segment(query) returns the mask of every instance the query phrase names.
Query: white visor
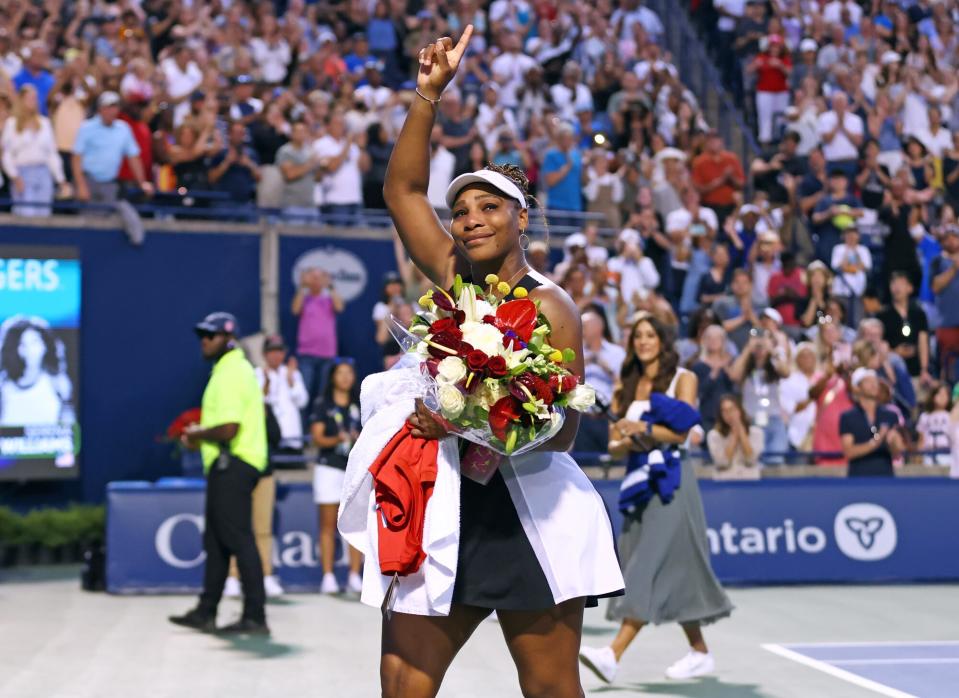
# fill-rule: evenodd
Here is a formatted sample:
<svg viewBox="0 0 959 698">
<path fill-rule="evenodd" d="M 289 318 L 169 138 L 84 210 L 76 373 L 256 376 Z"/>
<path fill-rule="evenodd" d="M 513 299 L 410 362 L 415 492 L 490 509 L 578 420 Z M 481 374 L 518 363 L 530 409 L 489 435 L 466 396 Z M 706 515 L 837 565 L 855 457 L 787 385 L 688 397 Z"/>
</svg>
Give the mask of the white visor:
<svg viewBox="0 0 959 698">
<path fill-rule="evenodd" d="M 486 183 L 494 187 L 507 197 L 516 200 L 523 209 L 528 208 L 526 198 L 518 186 L 507 177 L 497 172 L 486 169 L 482 169 L 458 176 L 452 181 L 447 190 L 445 198 L 447 206 L 451 210 L 460 191 L 468 185 L 476 183 Z"/>
</svg>

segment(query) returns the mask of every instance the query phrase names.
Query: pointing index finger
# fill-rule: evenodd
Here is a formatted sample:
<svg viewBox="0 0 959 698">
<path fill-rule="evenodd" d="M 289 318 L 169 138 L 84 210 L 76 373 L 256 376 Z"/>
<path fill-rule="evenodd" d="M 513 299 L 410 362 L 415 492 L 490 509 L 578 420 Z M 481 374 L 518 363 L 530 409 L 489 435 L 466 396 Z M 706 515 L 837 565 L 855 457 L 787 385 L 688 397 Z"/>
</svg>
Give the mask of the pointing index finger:
<svg viewBox="0 0 959 698">
<path fill-rule="evenodd" d="M 458 62 L 464 53 L 472 37 L 474 29 L 472 24 L 468 24 L 464 30 L 455 48 L 453 49 L 452 54 L 453 60 Z"/>
</svg>

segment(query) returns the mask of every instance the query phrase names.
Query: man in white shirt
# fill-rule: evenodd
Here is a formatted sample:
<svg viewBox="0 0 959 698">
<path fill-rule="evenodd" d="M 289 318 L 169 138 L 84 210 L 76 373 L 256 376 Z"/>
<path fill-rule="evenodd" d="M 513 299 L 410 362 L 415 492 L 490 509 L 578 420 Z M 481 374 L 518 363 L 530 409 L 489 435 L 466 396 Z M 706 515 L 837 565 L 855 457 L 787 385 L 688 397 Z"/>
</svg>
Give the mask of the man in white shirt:
<svg viewBox="0 0 959 698">
<path fill-rule="evenodd" d="M 625 349 L 604 339 L 604 321 L 595 311 L 589 310 L 582 314 L 584 349 L 584 381 L 595 389 L 598 403 L 610 404 L 615 384 L 619 376 L 625 357 Z M 584 414 L 581 419 L 574 450 L 585 452 L 605 452 L 608 447 L 608 423 L 604 416 Z"/>
<path fill-rule="evenodd" d="M 650 40 L 658 43 L 664 32 L 664 28 L 657 14 L 648 8 L 640 4 L 639 0 L 622 0 L 621 7 L 613 12 L 610 21 L 613 28 L 620 26 L 619 40 L 629 40 L 633 38 L 633 25 L 638 22 L 642 25 Z"/>
<path fill-rule="evenodd" d="M 160 69 L 165 78 L 166 86 L 166 91 L 170 99 L 176 106 L 174 112 L 174 124 L 178 126 L 190 111 L 189 97 L 202 82 L 202 71 L 192 59 L 192 53 L 186 43 L 180 43 L 174 46 L 171 56 L 163 60 L 160 65 Z"/>
<path fill-rule="evenodd" d="M 836 275 L 833 284 L 832 292 L 834 296 L 857 299 L 860 304 L 865 290 L 868 272 L 872 270 L 872 260 L 870 250 L 863 245 L 859 244 L 859 231 L 854 225 L 843 230 L 843 242 L 833 248 L 831 263 L 831 267 Z M 857 315 L 850 324 L 858 321 Z"/>
<path fill-rule="evenodd" d="M 279 32 L 276 20 L 272 15 L 266 14 L 261 17 L 261 24 L 262 36 L 251 38 L 250 43 L 250 49 L 253 57 L 260 69 L 264 82 L 271 84 L 280 84 L 286 76 L 292 57 L 289 45 Z"/>
<path fill-rule="evenodd" d="M 532 57 L 521 52 L 521 40 L 518 34 L 511 32 L 504 32 L 501 37 L 502 52 L 490 63 L 490 69 L 497 83 L 501 85 L 500 96 L 500 102 L 503 107 L 514 108 L 518 106 L 517 91 L 522 87 L 527 72 L 538 65 Z"/>
<path fill-rule="evenodd" d="M 336 225 L 351 225 L 363 204 L 362 191 L 362 173 L 369 168 L 369 156 L 361 147 L 365 134 L 347 135 L 343 115 L 340 111 L 334 111 L 327 118 L 327 133 L 314 143 L 314 150 L 319 158 L 325 175 L 318 185 L 322 188 L 322 201 L 321 212 L 330 223 Z"/>
<path fill-rule="evenodd" d="M 284 364 L 288 349 L 280 335 L 270 335 L 265 339 L 263 347 L 264 366 L 255 368 L 256 375 L 263 392 L 265 404 L 270 407 L 280 429 L 280 447 L 298 450 L 303 448 L 303 433 L 301 412 L 308 404 L 309 396 L 295 357 L 291 355 Z"/>
<path fill-rule="evenodd" d="M 239 121 L 248 126 L 263 110 L 263 101 L 253 96 L 254 88 L 254 81 L 251 75 L 240 75 L 232 78 L 233 93 L 231 101 L 229 114 L 232 121 Z"/>
<path fill-rule="evenodd" d="M 609 260 L 608 265 L 609 272 L 619 279 L 620 296 L 625 303 L 632 306 L 645 299 L 650 292 L 658 288 L 661 279 L 658 271 L 652 260 L 643 254 L 640 233 L 634 229 L 626 228 L 620 234 L 618 240 L 621 251 L 619 255 Z"/>
<path fill-rule="evenodd" d="M 942 116 L 940 108 L 934 105 L 929 107 L 928 114 L 928 127 L 924 129 L 916 135 L 917 138 L 934 158 L 942 158 L 944 152 L 952 148 L 952 136 L 951 132 L 942 126 Z"/>
<path fill-rule="evenodd" d="M 354 100 L 363 102 L 370 112 L 376 112 L 388 106 L 393 96 L 393 91 L 383 84 L 383 71 L 385 67 L 382 61 L 373 60 L 366 62 L 365 71 L 365 84 L 357 87 L 354 93 Z"/>
<path fill-rule="evenodd" d="M 435 125 L 431 137 L 431 149 L 430 176 L 427 195 L 428 199 L 435 209 L 439 211 L 447 211 L 447 205 L 445 200 L 446 192 L 454 177 L 456 164 L 456 158 L 442 143 L 443 134 L 441 126 Z"/>
<path fill-rule="evenodd" d="M 859 147 L 863 144 L 864 126 L 861 118 L 848 110 L 848 96 L 842 92 L 836 92 L 832 98 L 832 110 L 822 113 L 819 118 L 817 130 L 822 142 L 822 151 L 830 169 L 840 169 L 851 179 L 856 173 L 858 169 Z"/>
<path fill-rule="evenodd" d="M 575 122 L 577 113 L 586 110 L 593 111 L 593 101 L 592 94 L 589 88 L 581 82 L 581 69 L 574 61 L 568 61 L 562 71 L 561 82 L 551 87 L 550 92 L 559 117 L 570 122 Z"/>
<path fill-rule="evenodd" d="M 488 17 L 491 24 L 502 24 L 502 26 L 518 36 L 521 34 L 518 30 L 528 26 L 534 16 L 529 3 L 524 0 L 496 0 L 490 5 Z"/>
<path fill-rule="evenodd" d="M 834 0 L 827 4 L 823 10 L 823 20 L 829 24 L 843 24 L 843 10 L 847 11 L 848 23 L 844 26 L 849 27 L 858 26 L 862 16 L 862 7 L 852 0 Z"/>
</svg>

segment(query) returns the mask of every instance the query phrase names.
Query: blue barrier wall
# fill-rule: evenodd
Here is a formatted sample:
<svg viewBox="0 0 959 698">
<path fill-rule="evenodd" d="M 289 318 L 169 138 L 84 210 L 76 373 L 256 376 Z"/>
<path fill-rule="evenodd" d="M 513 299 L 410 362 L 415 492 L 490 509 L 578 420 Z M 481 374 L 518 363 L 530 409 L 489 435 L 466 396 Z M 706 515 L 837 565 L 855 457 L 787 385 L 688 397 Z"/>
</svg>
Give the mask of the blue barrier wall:
<svg viewBox="0 0 959 698">
<path fill-rule="evenodd" d="M 4 502 L 23 508 L 43 504 L 59 504 L 71 500 L 102 501 L 106 483 L 121 479 L 150 479 L 171 474 L 170 446 L 156 444 L 156 438 L 182 410 L 197 405 L 210 367 L 203 361 L 191 326 L 213 308 L 235 312 L 243 329 L 259 330 L 259 236 L 243 235 L 149 233 L 144 247 L 132 247 L 120 230 L 6 227 L 1 235 L 3 243 L 78 246 L 83 267 L 83 313 L 80 345 L 82 390 L 80 412 L 82 435 L 81 472 L 80 481 L 40 483 L 5 488 Z"/>
<path fill-rule="evenodd" d="M 708 527 L 712 563 L 718 577 L 726 584 L 776 584 L 781 583 L 959 581 L 959 540 L 951 532 L 959 529 L 959 481 L 932 478 L 848 480 L 829 479 L 798 479 L 736 483 L 703 481 L 701 487 Z M 145 593 L 197 591 L 201 585 L 203 559 L 201 541 L 204 484 L 199 481 L 185 484 L 113 483 L 108 494 L 107 570 L 108 590 L 114 593 Z M 280 485 L 276 510 L 274 562 L 277 574 L 290 590 L 317 590 L 322 579 L 315 549 L 317 525 L 309 484 Z M 616 509 L 619 481 L 600 481 L 595 483 L 611 512 L 617 532 L 623 523 Z"/>
</svg>

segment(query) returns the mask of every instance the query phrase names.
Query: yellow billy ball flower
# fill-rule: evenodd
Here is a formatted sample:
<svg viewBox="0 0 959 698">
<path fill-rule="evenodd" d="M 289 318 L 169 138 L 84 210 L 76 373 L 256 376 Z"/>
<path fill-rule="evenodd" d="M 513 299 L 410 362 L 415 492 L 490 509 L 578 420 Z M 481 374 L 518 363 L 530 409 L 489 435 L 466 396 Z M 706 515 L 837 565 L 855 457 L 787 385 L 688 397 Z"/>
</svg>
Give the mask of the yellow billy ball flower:
<svg viewBox="0 0 959 698">
<path fill-rule="evenodd" d="M 528 297 L 528 290 L 522 287 L 518 287 L 513 290 L 514 297 L 520 299 Z"/>
<path fill-rule="evenodd" d="M 510 290 L 510 285 L 505 282 L 499 282 L 496 287 L 499 292 L 503 294 L 508 294 Z"/>
<path fill-rule="evenodd" d="M 548 357 L 549 360 L 556 363 L 561 363 L 563 360 L 563 352 L 559 350 L 555 350 L 549 354 Z"/>
<path fill-rule="evenodd" d="M 499 281 L 498 275 L 492 274 L 488 274 L 485 278 L 485 282 L 490 285 L 496 285 Z"/>
</svg>

